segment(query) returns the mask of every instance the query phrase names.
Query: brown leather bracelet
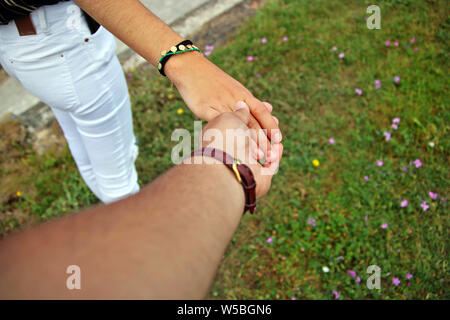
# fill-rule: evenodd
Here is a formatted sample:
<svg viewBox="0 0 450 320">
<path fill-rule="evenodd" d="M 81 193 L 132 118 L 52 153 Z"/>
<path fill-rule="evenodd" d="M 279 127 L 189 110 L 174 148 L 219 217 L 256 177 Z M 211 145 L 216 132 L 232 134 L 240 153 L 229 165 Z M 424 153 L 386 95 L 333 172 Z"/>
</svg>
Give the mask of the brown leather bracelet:
<svg viewBox="0 0 450 320">
<path fill-rule="evenodd" d="M 254 214 L 256 207 L 256 182 L 254 178 L 253 174 L 250 168 L 246 165 L 240 162 L 221 150 L 213 148 L 201 148 L 203 149 L 194 150 L 191 154 L 191 156 L 207 156 L 215 159 L 222 162 L 227 167 L 236 175 L 236 177 L 243 187 L 245 195 L 245 200 L 244 215 L 247 210 Z"/>
</svg>

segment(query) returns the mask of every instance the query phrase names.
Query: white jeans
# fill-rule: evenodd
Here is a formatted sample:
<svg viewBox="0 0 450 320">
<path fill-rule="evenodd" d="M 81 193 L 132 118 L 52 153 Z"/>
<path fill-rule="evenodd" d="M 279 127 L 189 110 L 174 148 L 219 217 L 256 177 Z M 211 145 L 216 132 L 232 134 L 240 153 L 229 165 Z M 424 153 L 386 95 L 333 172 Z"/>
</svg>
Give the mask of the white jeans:
<svg viewBox="0 0 450 320">
<path fill-rule="evenodd" d="M 0 25 L 0 62 L 7 73 L 19 80 L 26 88 L 51 107 L 63 131 L 82 177 L 94 194 L 102 201 L 108 203 L 138 192 L 137 174 L 134 163 L 138 152 L 133 131 L 131 108 L 127 86 L 121 66 L 115 54 L 115 42 L 113 36 L 102 27 L 92 36 L 83 17 L 77 28 L 67 23 L 74 11 L 73 2 L 63 2 L 58 4 L 42 7 L 32 13 L 32 19 L 38 34 L 27 36 L 19 36 L 17 28 L 13 21 L 6 25 Z"/>
</svg>

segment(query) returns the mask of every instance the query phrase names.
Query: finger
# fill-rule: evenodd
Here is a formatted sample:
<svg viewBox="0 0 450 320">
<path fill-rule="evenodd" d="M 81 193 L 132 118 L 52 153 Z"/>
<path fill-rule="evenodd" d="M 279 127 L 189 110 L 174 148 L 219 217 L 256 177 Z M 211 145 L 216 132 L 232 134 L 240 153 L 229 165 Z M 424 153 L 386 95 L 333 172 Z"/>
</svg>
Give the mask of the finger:
<svg viewBox="0 0 450 320">
<path fill-rule="evenodd" d="M 249 130 L 249 135 L 251 139 L 251 146 L 252 152 L 254 156 L 257 160 L 261 160 L 264 159 L 265 155 L 263 151 L 263 150 L 260 149 L 257 144 L 258 138 L 255 130 Z"/>
<path fill-rule="evenodd" d="M 257 144 L 259 149 L 262 150 L 263 154 L 264 154 L 263 158 L 265 158 L 267 162 L 268 161 L 272 161 L 272 157 L 273 157 L 271 150 L 271 145 L 269 139 L 267 138 L 266 131 L 261 128 L 257 120 L 252 116 L 251 116 L 249 121 L 248 126 L 251 130 L 253 134 L 252 135 L 253 138 Z"/>
<path fill-rule="evenodd" d="M 242 101 L 238 101 L 235 107 L 235 114 L 251 129 L 251 134 L 252 138 L 256 143 L 259 149 L 258 154 L 259 159 L 265 158 L 269 161 L 274 157 L 270 153 L 271 146 L 264 131 L 261 128 L 259 124 L 254 117 L 250 115 L 248 105 Z"/>
<path fill-rule="evenodd" d="M 277 117 L 273 116 L 273 118 L 277 125 L 279 125 L 279 121 Z"/>
<path fill-rule="evenodd" d="M 266 102 L 263 102 L 263 103 L 266 107 L 270 114 L 271 112 L 272 114 L 273 108 L 273 107 L 270 103 Z"/>
<path fill-rule="evenodd" d="M 235 106 L 235 109 L 234 114 L 243 122 L 248 126 L 250 118 L 251 118 L 250 111 L 248 106 L 245 102 L 241 101 L 238 101 Z"/>
<path fill-rule="evenodd" d="M 279 130 L 278 126 L 270 113 L 264 103 L 255 98 L 251 98 L 246 101 L 249 106 L 251 113 L 258 122 L 262 128 L 267 130 L 268 136 L 271 141 L 275 143 L 281 142 L 282 138 L 281 132 Z"/>
<path fill-rule="evenodd" d="M 283 144 L 279 143 L 281 144 L 278 144 L 278 153 L 279 159 L 278 157 L 278 162 L 281 162 L 281 159 L 283 154 L 284 148 Z"/>
<path fill-rule="evenodd" d="M 283 152 L 283 148 L 282 144 L 275 144 L 277 145 L 273 145 L 273 149 L 275 149 L 278 155 L 277 159 L 274 161 L 270 163 L 266 163 L 262 166 L 261 171 L 261 175 L 267 175 L 271 176 L 275 175 L 278 171 L 280 163 L 280 160 Z"/>
<path fill-rule="evenodd" d="M 256 190 L 257 196 L 259 198 L 265 194 L 269 190 L 273 176 L 278 172 L 279 167 L 284 148 L 282 144 L 278 144 L 272 145 L 273 149 L 277 150 L 278 156 L 279 156 L 277 160 L 271 163 L 268 163 L 263 166 L 259 166 L 254 170 L 258 170 L 258 178 Z"/>
<path fill-rule="evenodd" d="M 250 139 L 250 153 L 252 156 L 253 157 L 248 160 L 250 160 L 250 164 L 258 164 L 258 160 L 260 160 L 264 158 L 264 154 L 261 149 L 259 149 L 255 141 L 256 140 Z"/>
</svg>

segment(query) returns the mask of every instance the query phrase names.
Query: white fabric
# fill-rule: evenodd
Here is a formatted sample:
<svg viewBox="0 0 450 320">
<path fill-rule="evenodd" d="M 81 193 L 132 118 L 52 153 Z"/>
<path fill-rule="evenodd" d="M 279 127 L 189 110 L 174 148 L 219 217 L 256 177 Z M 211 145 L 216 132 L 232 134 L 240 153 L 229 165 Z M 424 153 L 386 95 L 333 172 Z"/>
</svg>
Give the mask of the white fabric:
<svg viewBox="0 0 450 320">
<path fill-rule="evenodd" d="M 131 109 L 127 85 L 119 62 L 115 54 L 115 42 L 113 36 L 102 27 L 92 36 L 83 17 L 79 25 L 73 24 L 74 12 L 73 2 L 63 2 L 56 5 L 42 7 L 32 13 L 32 18 L 38 35 L 19 36 L 15 22 L 0 26 L 0 63 L 9 74 L 17 79 L 30 91 L 51 107 L 63 131 L 81 175 L 89 187 L 101 201 L 108 203 L 137 192 L 139 187 L 134 163 L 138 152 L 133 131 Z"/>
</svg>

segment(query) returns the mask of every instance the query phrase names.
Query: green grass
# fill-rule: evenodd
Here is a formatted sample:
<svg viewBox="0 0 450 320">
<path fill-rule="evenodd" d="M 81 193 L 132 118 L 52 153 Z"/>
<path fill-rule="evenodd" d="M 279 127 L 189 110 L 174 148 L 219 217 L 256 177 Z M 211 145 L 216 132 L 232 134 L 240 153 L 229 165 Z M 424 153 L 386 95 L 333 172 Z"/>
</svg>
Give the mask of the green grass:
<svg viewBox="0 0 450 320">
<path fill-rule="evenodd" d="M 332 290 L 340 292 L 340 299 L 449 299 L 448 280 L 449 225 L 447 197 L 449 188 L 448 154 L 449 102 L 447 76 L 449 72 L 449 10 L 446 1 L 380 1 L 382 30 L 368 30 L 364 20 L 367 1 L 272 0 L 267 2 L 254 17 L 223 47 L 215 49 L 209 58 L 245 85 L 258 97 L 272 103 L 283 133 L 285 152 L 281 167 L 267 196 L 260 201 L 258 214 L 245 216 L 223 260 L 208 298 L 243 299 L 335 299 Z M 13 170 L 2 169 L 0 179 L 14 174 L 20 177 L 9 198 L 0 207 L 3 212 L 25 212 L 25 222 L 34 217 L 39 221 L 84 207 L 97 201 L 80 179 L 67 148 L 38 156 L 24 144 L 13 147 L 24 151 L 16 156 L 20 165 Z M 168 143 L 173 129 L 183 127 L 192 131 L 194 118 L 170 83 L 143 68 L 133 73 L 129 83 L 133 105 L 135 128 L 140 148 L 137 164 L 141 183 L 146 184 L 171 166 L 170 151 L 176 142 Z M 382 269 L 381 290 L 368 290 L 366 268 L 374 264 Z M 23 223 L 12 216 L 1 221 L 4 233 Z M 401 118 L 398 130 L 391 129 L 392 119 Z M 360 285 L 348 273 L 353 269 L 361 279 Z M 374 79 L 381 79 L 382 89 L 375 90 Z M 400 199 L 409 199 L 409 205 L 403 209 L 400 205 Z M 428 191 L 439 193 L 436 201 L 429 198 Z M 424 200 L 431 207 L 425 212 L 420 205 Z M 400 85 L 393 84 L 393 76 L 401 76 Z M 423 165 L 417 169 L 412 162 L 419 158 Z M 391 141 L 385 141 L 384 130 L 392 134 Z M 397 287 L 392 284 L 393 276 L 402 281 Z M 24 191 L 21 197 L 13 196 L 20 187 Z M 362 97 L 355 94 L 355 87 L 363 90 Z M 256 57 L 252 63 L 246 60 L 248 54 Z M 313 158 L 320 161 L 318 168 L 312 165 Z M 309 218 L 315 219 L 315 226 L 307 224 Z M 376 160 L 383 160 L 383 167 L 376 166 Z M 345 59 L 337 58 L 340 51 L 345 53 Z M 263 37 L 269 39 L 265 45 L 260 44 Z M 412 280 L 405 279 L 408 272 L 413 275 Z M 387 230 L 380 227 L 383 223 L 389 223 Z M 391 46 L 385 47 L 385 40 L 391 40 Z M 328 138 L 335 138 L 335 144 L 329 144 Z M 416 37 L 417 41 L 411 45 L 410 39 Z M 179 116 L 179 107 L 186 111 Z M 324 265 L 331 270 L 323 273 Z"/>
</svg>

